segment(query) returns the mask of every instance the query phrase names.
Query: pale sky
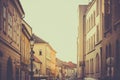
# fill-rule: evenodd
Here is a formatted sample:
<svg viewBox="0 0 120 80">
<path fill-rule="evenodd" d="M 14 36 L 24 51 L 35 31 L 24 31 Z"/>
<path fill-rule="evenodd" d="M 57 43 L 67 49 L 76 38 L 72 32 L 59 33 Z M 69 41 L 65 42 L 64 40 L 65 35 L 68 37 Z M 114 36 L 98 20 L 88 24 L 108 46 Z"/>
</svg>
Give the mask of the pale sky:
<svg viewBox="0 0 120 80">
<path fill-rule="evenodd" d="M 52 47 L 57 53 L 56 57 L 57 56 L 60 59 L 64 61 L 71 61 L 75 63 L 77 63 L 77 39 L 78 29 L 77 31 L 78 25 L 78 5 L 81 4 L 85 4 L 90 0 L 20 0 L 25 13 L 25 18 L 24 18 L 27 23 L 32 27 L 33 33 L 34 33 L 42 39 L 49 43 Z"/>
</svg>

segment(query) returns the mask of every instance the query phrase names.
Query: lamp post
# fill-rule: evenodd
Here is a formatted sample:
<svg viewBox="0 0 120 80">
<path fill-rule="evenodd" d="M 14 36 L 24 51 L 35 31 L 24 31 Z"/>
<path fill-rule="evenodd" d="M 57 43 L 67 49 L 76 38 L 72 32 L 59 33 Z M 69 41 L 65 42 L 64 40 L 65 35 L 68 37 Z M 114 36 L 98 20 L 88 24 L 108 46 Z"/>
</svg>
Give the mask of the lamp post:
<svg viewBox="0 0 120 80">
<path fill-rule="evenodd" d="M 31 49 L 30 56 L 31 54 L 30 59 L 31 71 L 30 76 L 31 74 L 31 80 L 34 80 L 33 75 L 34 75 L 33 68 L 33 60 L 34 60 L 33 56 L 34 52 L 33 49 L 34 45 L 34 41 L 33 37 L 31 37 L 30 42 L 30 47 Z"/>
</svg>

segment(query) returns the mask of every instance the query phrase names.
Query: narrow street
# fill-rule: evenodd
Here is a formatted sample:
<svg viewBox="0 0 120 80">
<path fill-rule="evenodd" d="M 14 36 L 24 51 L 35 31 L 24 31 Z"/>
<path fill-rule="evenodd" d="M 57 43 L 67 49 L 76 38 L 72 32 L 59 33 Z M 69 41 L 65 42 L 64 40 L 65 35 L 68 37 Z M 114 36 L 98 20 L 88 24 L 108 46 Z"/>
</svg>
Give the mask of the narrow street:
<svg viewBox="0 0 120 80">
<path fill-rule="evenodd" d="M 120 80 L 120 0 L 0 0 L 0 80 Z"/>
</svg>

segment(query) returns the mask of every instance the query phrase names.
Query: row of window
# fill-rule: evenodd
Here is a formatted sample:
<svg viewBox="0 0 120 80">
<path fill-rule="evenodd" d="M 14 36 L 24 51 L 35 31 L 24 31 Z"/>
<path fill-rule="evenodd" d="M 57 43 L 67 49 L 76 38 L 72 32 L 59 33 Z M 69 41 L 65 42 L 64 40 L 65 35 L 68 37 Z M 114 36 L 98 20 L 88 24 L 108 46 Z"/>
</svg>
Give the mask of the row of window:
<svg viewBox="0 0 120 80">
<path fill-rule="evenodd" d="M 97 54 L 95 59 L 94 61 L 93 59 L 87 60 L 85 64 L 86 66 L 86 74 L 90 74 L 89 73 L 93 74 L 94 72 L 94 65 L 95 65 L 95 71 L 97 73 L 98 73 L 100 68 L 99 63 L 100 59 L 99 61 L 99 55 Z M 95 60 L 95 63 L 95 64 L 94 63 Z"/>
<path fill-rule="evenodd" d="M 20 26 L 17 13 L 16 12 L 15 8 L 11 9 L 11 6 L 9 9 L 9 6 L 3 3 L 2 10 L 1 16 L 2 14 L 1 20 L 2 22 L 0 26 L 1 27 L 0 30 L 3 31 L 4 34 L 10 38 L 8 39 L 10 39 L 16 43 L 18 47 L 20 43 Z"/>
<path fill-rule="evenodd" d="M 89 32 L 89 30 L 95 26 L 95 11 L 94 10 L 92 14 L 90 15 L 92 16 L 89 16 L 88 20 L 87 18 L 86 27 L 86 31 Z"/>
<path fill-rule="evenodd" d="M 87 20 L 86 23 L 87 29 L 86 27 L 87 30 L 86 31 L 88 32 L 95 26 L 96 22 L 96 16 L 98 16 L 100 12 L 100 4 L 101 4 L 100 0 L 96 0 L 97 2 L 96 6 L 96 10 L 94 10 Z"/>
<path fill-rule="evenodd" d="M 94 35 L 90 37 L 87 41 L 86 46 L 86 53 L 88 53 L 93 50 L 94 50 L 95 44 L 95 33 Z"/>
<path fill-rule="evenodd" d="M 96 27 L 96 34 L 95 34 L 88 39 L 86 43 L 87 43 L 86 46 L 86 53 L 88 53 L 93 50 L 94 50 L 95 45 L 100 42 L 102 34 L 101 33 L 101 29 L 99 25 Z"/>
</svg>

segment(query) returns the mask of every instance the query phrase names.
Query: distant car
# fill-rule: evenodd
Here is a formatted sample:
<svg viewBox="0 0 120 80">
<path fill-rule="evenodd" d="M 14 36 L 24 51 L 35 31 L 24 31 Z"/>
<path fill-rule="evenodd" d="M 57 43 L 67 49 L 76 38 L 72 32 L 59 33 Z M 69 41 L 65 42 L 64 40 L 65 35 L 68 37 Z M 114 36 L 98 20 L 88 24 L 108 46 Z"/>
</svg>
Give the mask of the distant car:
<svg viewBox="0 0 120 80">
<path fill-rule="evenodd" d="M 99 79 L 92 78 L 87 77 L 87 78 L 82 79 L 84 80 L 97 80 Z"/>
</svg>

